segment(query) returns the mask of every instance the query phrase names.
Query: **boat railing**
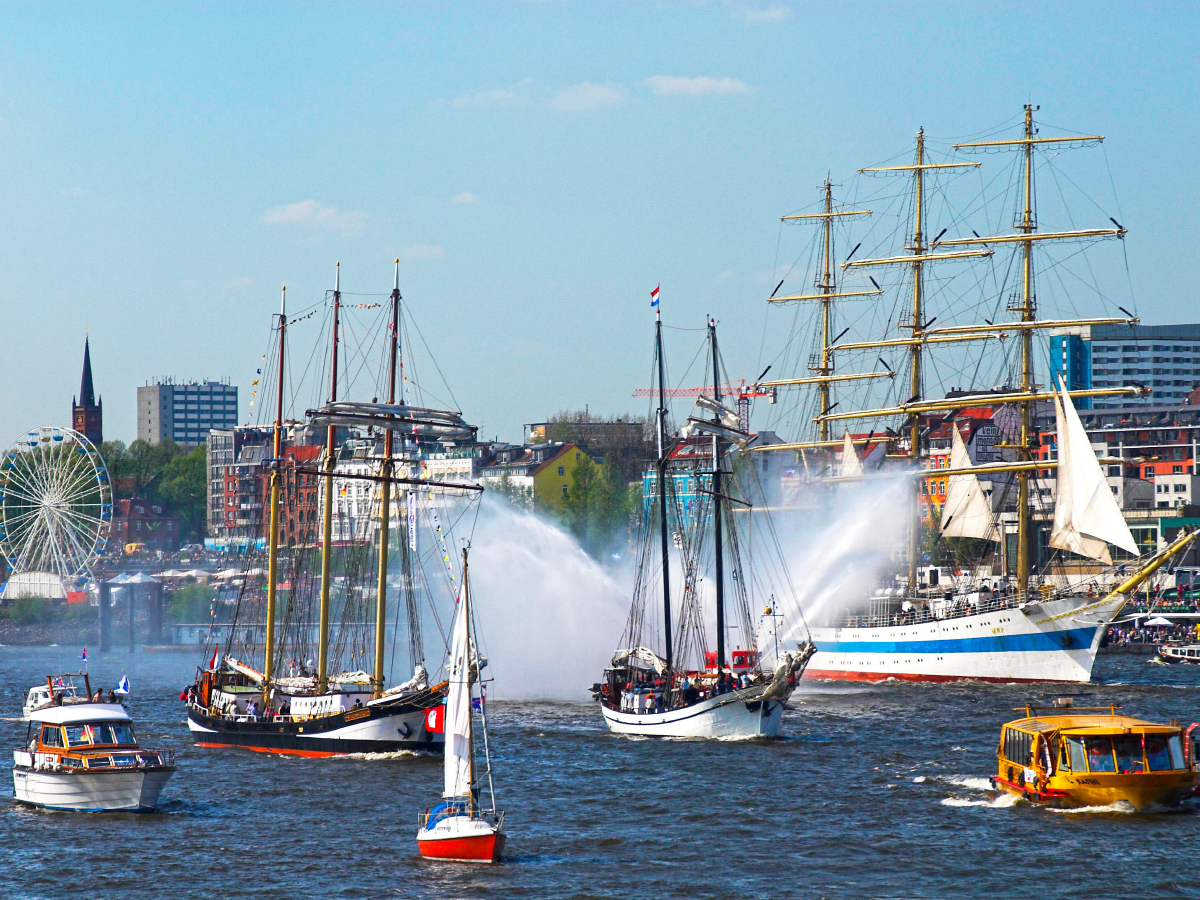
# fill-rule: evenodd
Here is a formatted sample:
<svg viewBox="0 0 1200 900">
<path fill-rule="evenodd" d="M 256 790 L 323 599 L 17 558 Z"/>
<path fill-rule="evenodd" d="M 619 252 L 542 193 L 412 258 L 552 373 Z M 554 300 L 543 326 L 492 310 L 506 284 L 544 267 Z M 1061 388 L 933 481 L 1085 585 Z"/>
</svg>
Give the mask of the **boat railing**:
<svg viewBox="0 0 1200 900">
<path fill-rule="evenodd" d="M 989 612 L 1017 608 L 1022 604 L 1016 594 L 972 603 L 963 600 L 953 603 L 939 615 L 934 615 L 927 607 L 906 612 L 893 613 L 885 616 L 871 615 L 850 615 L 846 617 L 843 627 L 858 628 L 916 625 L 955 619 Z"/>
</svg>

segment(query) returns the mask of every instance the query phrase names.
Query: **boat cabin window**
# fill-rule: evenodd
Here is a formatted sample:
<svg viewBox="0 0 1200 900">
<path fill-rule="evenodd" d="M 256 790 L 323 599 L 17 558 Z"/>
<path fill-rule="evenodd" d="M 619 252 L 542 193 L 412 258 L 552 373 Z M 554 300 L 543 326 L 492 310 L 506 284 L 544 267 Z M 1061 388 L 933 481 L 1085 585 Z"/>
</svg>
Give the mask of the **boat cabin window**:
<svg viewBox="0 0 1200 900">
<path fill-rule="evenodd" d="M 1087 760 L 1082 737 L 1067 736 L 1065 744 L 1065 751 L 1069 756 L 1069 767 L 1074 772 L 1084 773 L 1088 771 Z"/>
<path fill-rule="evenodd" d="M 1139 774 L 1145 772 L 1145 762 L 1142 743 L 1143 739 L 1142 735 L 1124 735 L 1113 738 L 1116 752 L 1117 768 L 1121 774 Z"/>
<path fill-rule="evenodd" d="M 1088 771 L 1094 773 L 1112 773 L 1116 771 L 1113 755 L 1112 739 L 1108 735 L 1083 737 L 1088 763 Z"/>
<path fill-rule="evenodd" d="M 1145 738 L 1145 751 L 1147 766 L 1150 771 L 1162 771 L 1177 770 L 1185 768 L 1185 764 L 1182 750 L 1182 742 L 1179 735 L 1147 734 Z"/>
<path fill-rule="evenodd" d="M 96 745 L 134 744 L 135 742 L 131 726 L 126 723 L 89 723 L 66 726 L 65 730 L 68 746 L 73 747 Z"/>
<path fill-rule="evenodd" d="M 1023 766 L 1030 765 L 1033 735 L 1010 728 L 1005 728 L 1004 757 L 1008 760 Z"/>
<path fill-rule="evenodd" d="M 56 726 L 43 726 L 41 734 L 41 743 L 46 746 L 55 747 L 62 747 L 63 743 L 61 729 Z"/>
</svg>

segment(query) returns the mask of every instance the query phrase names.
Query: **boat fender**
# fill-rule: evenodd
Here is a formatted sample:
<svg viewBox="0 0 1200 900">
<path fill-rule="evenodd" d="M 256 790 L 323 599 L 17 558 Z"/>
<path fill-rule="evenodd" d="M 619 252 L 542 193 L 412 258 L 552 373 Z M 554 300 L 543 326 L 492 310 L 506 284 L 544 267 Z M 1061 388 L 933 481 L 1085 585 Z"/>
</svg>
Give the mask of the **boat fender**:
<svg viewBox="0 0 1200 900">
<path fill-rule="evenodd" d="M 410 725 L 406 722 L 403 722 L 397 730 L 403 738 L 407 739 L 411 736 L 412 732 Z"/>
</svg>

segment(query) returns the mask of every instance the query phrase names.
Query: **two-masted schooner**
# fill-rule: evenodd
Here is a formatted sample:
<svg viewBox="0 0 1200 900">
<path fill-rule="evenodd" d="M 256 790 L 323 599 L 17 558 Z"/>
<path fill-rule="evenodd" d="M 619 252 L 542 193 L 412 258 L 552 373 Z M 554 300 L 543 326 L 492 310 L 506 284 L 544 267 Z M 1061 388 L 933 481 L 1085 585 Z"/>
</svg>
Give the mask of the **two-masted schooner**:
<svg viewBox="0 0 1200 900">
<path fill-rule="evenodd" d="M 911 479 L 905 571 L 870 597 L 842 597 L 828 621 L 811 626 L 816 653 L 806 673 L 808 678 L 866 680 L 1088 681 L 1103 633 L 1138 587 L 1187 548 L 1197 535 L 1185 529 L 1174 541 L 1148 558 L 1142 557 L 1076 411 L 1073 397 L 1145 396 L 1143 385 L 1104 389 L 1071 389 L 1063 382 L 1045 387 L 1036 381 L 1032 335 L 1039 329 L 1137 323 L 1133 316 L 1046 320 L 1038 318 L 1035 253 L 1045 242 L 1124 238 L 1125 227 L 1039 231 L 1036 213 L 1035 152 L 1100 143 L 1100 135 L 1040 137 L 1033 121 L 1034 107 L 1026 105 L 1020 137 L 957 143 L 954 151 L 1018 151 L 1022 156 L 1013 233 L 948 238 L 944 227 L 932 241 L 926 213 L 930 178 L 979 166 L 978 161 L 930 161 L 921 129 L 913 164 L 873 167 L 859 172 L 911 177 L 911 226 L 902 252 L 877 258 L 851 259 L 861 243 L 842 262 L 843 271 L 886 266 L 910 271 L 911 310 L 896 322 L 903 336 L 838 343 L 845 331 L 831 339 L 831 308 L 843 299 L 879 296 L 884 291 L 872 277 L 873 290 L 847 290 L 837 282 L 831 258 L 834 220 L 869 215 L 869 211 L 835 209 L 829 179 L 824 185 L 823 212 L 784 218 L 813 220 L 822 224 L 823 268 L 815 293 L 770 298 L 770 302 L 815 301 L 822 303 L 814 375 L 762 383 L 763 388 L 813 384 L 818 388 L 817 439 L 761 449 L 825 453 L 836 483 L 886 476 Z M 925 294 L 925 268 L 951 260 L 978 261 L 1009 247 L 1017 249 L 1013 264 L 1019 283 L 1008 304 L 1013 320 L 934 327 Z M 990 566 L 958 564 L 947 585 L 920 578 L 923 541 L 919 496 L 931 479 L 948 485 L 939 523 L 932 525 L 935 539 L 971 539 L 995 559 L 993 546 L 1005 538 L 996 521 L 1001 508 L 981 487 L 981 477 L 1015 494 L 1015 560 L 1005 560 L 1011 572 L 992 577 Z M 969 341 L 997 342 L 1012 334 L 1019 340 L 1019 383 L 998 391 L 961 391 L 942 399 L 925 398 L 925 355 L 945 345 Z M 834 355 L 855 350 L 880 352 L 887 348 L 907 349 L 911 397 L 901 404 L 872 409 L 834 411 L 829 388 L 838 382 L 895 377 L 895 370 L 836 374 Z M 1000 461 L 973 465 L 957 427 L 953 427 L 949 468 L 928 469 L 928 431 L 968 408 L 1016 408 Z M 1093 560 L 1112 568 L 1109 544 L 1125 551 L 1135 561 L 1088 579 L 1062 577 L 1062 553 L 1040 568 L 1035 566 L 1036 500 L 1030 489 L 1039 472 L 1056 469 L 1056 498 L 1047 544 L 1078 562 Z M 1033 419 L 1036 404 L 1054 403 L 1056 459 L 1039 455 Z M 848 431 L 841 440 L 830 435 L 830 423 L 889 418 L 900 427 L 853 439 Z M 865 474 L 856 447 L 884 448 L 881 461 Z"/>
<path fill-rule="evenodd" d="M 449 503 L 473 504 L 483 488 L 469 483 L 446 483 L 429 478 L 421 459 L 426 441 L 441 447 L 475 440 L 476 430 L 459 413 L 411 405 L 399 390 L 401 302 L 398 259 L 387 328 L 386 403 L 339 400 L 339 353 L 343 308 L 339 269 L 329 301 L 332 342 L 328 403 L 307 411 L 307 430 L 324 430 L 324 452 L 308 466 L 295 464 L 284 447 L 287 310 L 282 304 L 276 330 L 276 404 L 267 498 L 269 518 L 266 572 L 248 567 L 226 631 L 215 630 L 194 684 L 185 694 L 189 728 L 198 746 L 245 748 L 274 753 L 319 756 L 411 750 L 442 752 L 442 706 L 448 683 L 432 683 L 425 667 L 419 592 L 424 592 L 436 619 L 438 599 L 433 585 L 440 576 L 447 610 L 457 589 L 449 548 Z M 385 683 L 389 598 L 396 593 L 407 622 L 411 679 L 389 688 Z M 343 492 L 364 485 L 372 514 L 365 527 L 342 523 L 335 540 L 335 481 Z M 295 526 L 305 486 L 315 483 L 323 496 L 318 523 Z M 351 466 L 339 466 L 340 439 L 353 432 L 362 435 Z M 433 563 L 423 570 L 417 547 L 422 519 L 429 527 L 423 542 Z M 286 518 L 293 541 L 281 546 L 280 526 Z M 369 660 L 371 671 L 346 665 L 347 660 Z M 314 555 L 319 561 L 319 576 L 309 572 Z"/>
<path fill-rule="evenodd" d="M 740 738 L 776 735 L 785 705 L 814 650 L 806 639 L 792 650 L 776 648 L 772 667 L 765 668 L 750 610 L 766 602 L 768 615 L 775 615 L 775 605 L 791 605 L 801 631 L 804 624 L 783 559 L 742 561 L 753 551 L 747 518 L 751 513 L 752 489 L 740 489 L 740 479 L 755 477 L 752 466 L 731 466 L 731 448 L 745 445 L 751 436 L 742 430 L 738 414 L 723 402 L 715 319 L 707 327 L 711 366 L 711 395 L 697 397 L 698 415 L 692 415 L 678 437 L 673 437 L 669 425 L 661 311 L 656 311 L 655 351 L 658 388 L 653 503 L 644 504 L 633 601 L 619 649 L 592 690 L 608 727 L 616 733 L 651 737 Z M 708 650 L 708 611 L 715 616 L 715 650 Z M 673 557 L 679 568 L 680 597 L 672 600 Z M 730 647 L 730 636 L 737 636 L 739 646 Z M 760 529 L 770 534 L 769 522 Z"/>
</svg>

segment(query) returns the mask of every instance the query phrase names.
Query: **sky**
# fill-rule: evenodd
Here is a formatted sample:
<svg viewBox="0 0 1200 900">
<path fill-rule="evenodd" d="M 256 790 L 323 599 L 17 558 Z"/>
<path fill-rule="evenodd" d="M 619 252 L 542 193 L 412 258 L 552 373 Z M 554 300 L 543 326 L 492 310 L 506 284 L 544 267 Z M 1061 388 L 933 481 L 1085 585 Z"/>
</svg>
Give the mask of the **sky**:
<svg viewBox="0 0 1200 900">
<path fill-rule="evenodd" d="M 520 440 L 522 424 L 584 406 L 599 414 L 647 411 L 633 391 L 650 383 L 653 320 L 648 293 L 661 282 L 664 322 L 698 330 L 715 315 L 730 376 L 754 379 L 784 328 L 763 302 L 799 248 L 777 217 L 812 203 L 825 173 L 847 184 L 858 168 L 911 152 L 917 127 L 941 141 L 993 129 L 1036 102 L 1039 119 L 1071 132 L 1105 134 L 1103 164 L 1091 164 L 1100 225 L 1112 213 L 1130 230 L 1124 247 L 1135 310 L 1147 324 L 1200 321 L 1193 290 L 1197 270 L 1198 8 L 1189 5 L 745 2 L 173 4 L 0 4 L 0 396 L 0 443 L 36 426 L 69 423 L 71 396 L 78 391 L 84 332 L 90 334 L 95 382 L 105 404 L 105 438 L 135 437 L 135 388 L 153 378 L 228 378 L 240 387 L 243 421 L 283 283 L 293 310 L 322 301 L 339 260 L 345 292 L 386 295 L 398 256 L 402 294 L 457 403 L 486 438 Z M 668 332 L 673 377 L 686 378 L 702 334 Z M 317 317 L 292 329 L 296 347 L 317 342 Z"/>
</svg>

